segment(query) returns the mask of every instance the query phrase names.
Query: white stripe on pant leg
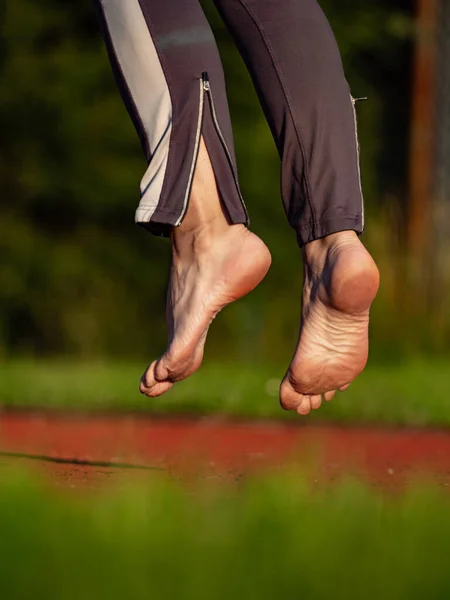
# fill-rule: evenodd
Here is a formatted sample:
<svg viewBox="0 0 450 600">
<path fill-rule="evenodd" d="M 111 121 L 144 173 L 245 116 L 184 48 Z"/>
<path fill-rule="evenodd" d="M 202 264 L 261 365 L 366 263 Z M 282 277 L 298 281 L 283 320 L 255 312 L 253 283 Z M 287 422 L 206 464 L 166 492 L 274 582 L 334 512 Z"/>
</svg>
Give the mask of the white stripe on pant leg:
<svg viewBox="0 0 450 600">
<path fill-rule="evenodd" d="M 117 59 L 145 131 L 152 159 L 140 183 L 141 200 L 136 213 L 136 222 L 149 222 L 157 207 L 166 173 L 170 138 L 172 129 L 172 106 L 168 86 L 157 53 L 138 0 L 100 0 Z"/>
</svg>

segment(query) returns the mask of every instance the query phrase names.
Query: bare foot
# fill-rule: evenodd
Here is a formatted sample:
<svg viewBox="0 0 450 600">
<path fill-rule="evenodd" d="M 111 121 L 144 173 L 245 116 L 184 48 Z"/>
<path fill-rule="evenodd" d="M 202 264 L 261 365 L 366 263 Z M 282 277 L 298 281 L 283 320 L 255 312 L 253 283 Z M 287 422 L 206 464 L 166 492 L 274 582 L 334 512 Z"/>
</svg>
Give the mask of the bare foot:
<svg viewBox="0 0 450 600">
<path fill-rule="evenodd" d="M 304 259 L 304 284 L 302 304 L 302 317 L 298 344 L 290 366 L 281 385 L 280 392 L 281 405 L 287 410 L 295 410 L 302 415 L 320 407 L 322 399 L 331 400 L 337 390 L 344 390 L 365 367 L 368 356 L 368 336 L 369 310 L 378 290 L 379 274 L 375 263 L 354 232 L 344 231 L 306 245 L 303 251 Z"/>
<path fill-rule="evenodd" d="M 250 292 L 264 278 L 271 264 L 270 252 L 263 242 L 243 225 L 229 225 L 220 203 L 213 172 L 205 146 L 202 142 L 193 185 L 188 212 L 182 225 L 172 231 L 172 266 L 167 301 L 167 317 L 169 328 L 169 340 L 167 349 L 163 356 L 149 365 L 141 380 L 140 391 L 150 397 L 158 396 L 166 392 L 174 383 L 191 375 L 201 365 L 207 332 L 212 321 L 222 308 Z"/>
</svg>

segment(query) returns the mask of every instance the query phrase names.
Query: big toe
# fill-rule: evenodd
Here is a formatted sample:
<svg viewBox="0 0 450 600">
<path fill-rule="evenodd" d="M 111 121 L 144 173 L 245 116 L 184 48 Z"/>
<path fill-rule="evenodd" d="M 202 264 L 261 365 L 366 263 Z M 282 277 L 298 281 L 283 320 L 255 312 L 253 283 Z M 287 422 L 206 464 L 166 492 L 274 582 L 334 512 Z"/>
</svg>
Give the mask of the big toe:
<svg viewBox="0 0 450 600">
<path fill-rule="evenodd" d="M 152 362 L 148 367 L 141 379 L 140 386 L 140 392 L 150 397 L 160 396 L 169 390 L 175 382 L 180 381 L 192 375 L 200 366 L 203 358 L 203 340 L 201 340 L 193 352 L 176 353 L 171 349 L 167 352 L 159 359 Z"/>
<path fill-rule="evenodd" d="M 140 392 L 149 397 L 156 397 L 161 395 L 168 391 L 173 386 L 173 382 L 166 379 L 161 380 L 157 375 L 156 372 L 158 361 L 153 361 L 148 367 L 142 377 L 140 383 Z"/>
<path fill-rule="evenodd" d="M 305 414 L 309 413 L 311 409 L 310 396 L 305 394 L 301 394 L 295 390 L 287 375 L 282 382 L 280 388 L 280 403 L 283 409 L 289 411 L 298 411 L 301 406 L 301 414 Z"/>
</svg>

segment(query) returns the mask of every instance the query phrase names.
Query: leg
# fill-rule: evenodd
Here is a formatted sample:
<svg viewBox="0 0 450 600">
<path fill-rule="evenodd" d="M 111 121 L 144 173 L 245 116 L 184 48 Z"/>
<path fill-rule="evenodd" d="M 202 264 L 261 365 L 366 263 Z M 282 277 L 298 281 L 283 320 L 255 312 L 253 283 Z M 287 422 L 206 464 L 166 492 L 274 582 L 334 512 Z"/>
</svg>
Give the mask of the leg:
<svg viewBox="0 0 450 600">
<path fill-rule="evenodd" d="M 275 12 L 272 0 L 214 0 L 234 37 L 250 71 L 282 160 L 282 197 L 287 216 L 303 249 L 304 271 L 304 287 L 299 341 L 291 364 L 281 387 L 281 402 L 284 407 L 303 414 L 320 405 L 322 393 L 330 400 L 335 391 L 348 385 L 366 365 L 368 350 L 367 338 L 369 309 L 378 287 L 378 270 L 356 235 L 364 228 L 363 202 L 360 181 L 358 148 L 354 106 L 344 74 L 336 42 L 323 13 L 315 0 L 278 0 Z"/>
<path fill-rule="evenodd" d="M 173 257 L 167 304 L 169 342 L 166 354 L 150 365 L 142 379 L 141 391 L 152 397 L 164 393 L 174 382 L 190 375 L 201 363 L 207 330 L 214 317 L 225 305 L 247 293 L 261 281 L 270 266 L 270 255 L 264 244 L 245 227 L 247 213 L 240 193 L 236 170 L 232 134 L 221 63 L 212 33 L 197 0 L 96 0 L 110 58 L 123 97 L 141 139 L 149 164 L 141 183 L 141 201 L 136 214 L 137 223 L 153 232 L 171 237 Z"/>
</svg>

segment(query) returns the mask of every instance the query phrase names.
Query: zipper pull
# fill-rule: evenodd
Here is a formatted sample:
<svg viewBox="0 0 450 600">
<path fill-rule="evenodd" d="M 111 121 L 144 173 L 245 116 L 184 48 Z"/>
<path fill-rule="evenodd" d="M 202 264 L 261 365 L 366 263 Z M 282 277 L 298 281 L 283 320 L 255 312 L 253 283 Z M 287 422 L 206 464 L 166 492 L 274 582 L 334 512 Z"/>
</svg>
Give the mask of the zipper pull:
<svg viewBox="0 0 450 600">
<path fill-rule="evenodd" d="M 210 90 L 210 84 L 208 74 L 205 72 L 203 72 L 201 77 L 202 81 L 203 89 L 207 92 L 211 91 Z"/>
<path fill-rule="evenodd" d="M 354 103 L 355 103 L 368 100 L 368 97 L 361 97 L 359 98 L 355 98 L 353 99 Z"/>
</svg>

